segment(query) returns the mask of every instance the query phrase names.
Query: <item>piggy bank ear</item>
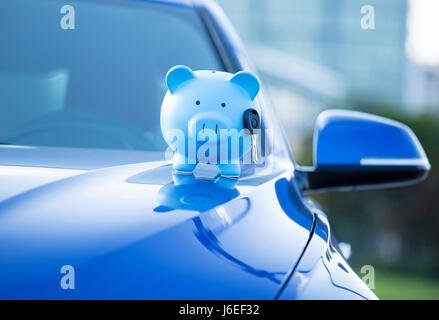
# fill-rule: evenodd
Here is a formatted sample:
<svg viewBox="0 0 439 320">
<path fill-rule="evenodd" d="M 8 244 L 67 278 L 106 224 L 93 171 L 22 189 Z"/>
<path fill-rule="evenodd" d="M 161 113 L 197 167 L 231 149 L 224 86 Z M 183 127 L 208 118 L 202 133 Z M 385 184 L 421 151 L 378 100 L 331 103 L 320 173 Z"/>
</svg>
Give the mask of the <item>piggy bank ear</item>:
<svg viewBox="0 0 439 320">
<path fill-rule="evenodd" d="M 255 98 L 259 91 L 260 87 L 259 81 L 256 76 L 255 77 L 252 73 L 245 71 L 241 71 L 233 75 L 229 80 L 229 81 L 236 84 L 240 86 L 247 91 L 252 101 Z"/>
<path fill-rule="evenodd" d="M 168 88 L 171 93 L 172 95 L 178 87 L 185 82 L 191 79 L 195 78 L 195 76 L 191 69 L 189 67 L 181 65 L 177 65 L 177 66 L 172 67 L 168 72 L 166 76 L 166 83 Z"/>
</svg>

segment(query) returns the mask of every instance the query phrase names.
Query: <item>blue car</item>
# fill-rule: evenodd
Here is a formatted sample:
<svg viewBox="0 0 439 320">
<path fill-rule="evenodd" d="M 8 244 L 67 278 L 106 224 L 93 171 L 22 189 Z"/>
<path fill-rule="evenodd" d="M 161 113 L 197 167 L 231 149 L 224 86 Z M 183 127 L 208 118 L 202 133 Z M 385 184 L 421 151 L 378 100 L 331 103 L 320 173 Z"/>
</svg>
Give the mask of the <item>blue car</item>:
<svg viewBox="0 0 439 320">
<path fill-rule="evenodd" d="M 400 187 L 415 184 L 425 179 L 430 167 L 427 157 L 413 132 L 405 125 L 385 118 L 348 110 L 327 110 L 320 114 L 315 125 L 313 167 L 302 167 L 296 164 L 262 90 L 257 99 L 261 111 L 264 148 L 261 162 L 241 165 L 241 178 L 233 180 L 221 178 L 208 179 L 204 177 L 209 168 L 201 168 L 192 175 L 175 175 L 166 152 L 167 146 L 160 132 L 160 106 L 166 91 L 164 76 L 173 65 L 188 65 L 194 70 L 219 70 L 234 73 L 242 69 L 255 72 L 238 37 L 222 11 L 211 1 L 115 1 L 2 0 L 0 4 L 0 174 L 0 299 L 377 299 L 375 295 L 351 268 L 334 240 L 326 214 L 307 196 L 314 192 Z"/>
</svg>

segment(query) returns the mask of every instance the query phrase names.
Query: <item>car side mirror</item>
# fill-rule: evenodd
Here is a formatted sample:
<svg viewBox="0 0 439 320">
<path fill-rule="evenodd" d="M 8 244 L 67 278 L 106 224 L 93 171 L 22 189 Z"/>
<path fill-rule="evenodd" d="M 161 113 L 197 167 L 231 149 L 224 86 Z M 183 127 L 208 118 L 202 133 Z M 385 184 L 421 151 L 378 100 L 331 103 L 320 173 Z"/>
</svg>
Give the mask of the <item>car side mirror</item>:
<svg viewBox="0 0 439 320">
<path fill-rule="evenodd" d="M 313 149 L 314 167 L 299 167 L 296 175 L 304 191 L 374 189 L 400 187 L 416 184 L 425 179 L 430 169 L 430 164 L 421 145 L 412 130 L 404 124 L 385 118 L 365 113 L 353 111 L 332 109 L 322 112 L 317 119 L 314 134 Z"/>
</svg>

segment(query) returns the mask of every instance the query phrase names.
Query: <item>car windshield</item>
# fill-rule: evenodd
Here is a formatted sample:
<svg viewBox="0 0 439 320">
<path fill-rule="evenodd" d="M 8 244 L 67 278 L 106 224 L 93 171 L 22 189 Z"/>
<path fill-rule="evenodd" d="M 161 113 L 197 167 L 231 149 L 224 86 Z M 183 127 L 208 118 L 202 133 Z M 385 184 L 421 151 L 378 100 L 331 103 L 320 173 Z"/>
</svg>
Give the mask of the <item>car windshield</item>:
<svg viewBox="0 0 439 320">
<path fill-rule="evenodd" d="M 183 6 L 132 1 L 102 1 L 2 0 L 0 4 L 0 40 L 2 48 L 0 52 L 0 143 L 23 145 L 165 151 L 166 144 L 160 132 L 160 105 L 166 91 L 164 77 L 169 68 L 178 64 L 187 65 L 194 69 L 224 69 L 197 11 Z M 63 20 L 70 7 L 74 10 L 74 20 Z"/>
</svg>

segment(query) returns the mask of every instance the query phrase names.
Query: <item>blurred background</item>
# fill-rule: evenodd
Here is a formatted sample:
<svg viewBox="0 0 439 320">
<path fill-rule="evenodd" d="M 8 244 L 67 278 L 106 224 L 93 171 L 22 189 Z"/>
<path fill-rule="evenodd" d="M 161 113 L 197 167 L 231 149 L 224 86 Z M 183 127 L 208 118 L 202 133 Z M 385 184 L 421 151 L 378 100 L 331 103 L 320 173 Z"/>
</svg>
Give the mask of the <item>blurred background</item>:
<svg viewBox="0 0 439 320">
<path fill-rule="evenodd" d="M 262 78 L 267 93 L 289 140 L 297 162 L 302 165 L 312 165 L 312 133 L 315 120 L 320 111 L 329 108 L 347 108 L 373 113 L 402 121 L 413 129 L 424 147 L 432 166 L 428 179 L 420 185 L 402 190 L 367 191 L 348 193 L 330 193 L 314 196 L 328 215 L 337 241 L 350 244 L 352 249 L 351 264 L 359 275 L 362 265 L 372 265 L 375 269 L 375 292 L 380 298 L 439 299 L 439 196 L 439 116 L 439 1 L 435 0 L 306 0 L 217 0 L 235 26 Z"/>
</svg>

